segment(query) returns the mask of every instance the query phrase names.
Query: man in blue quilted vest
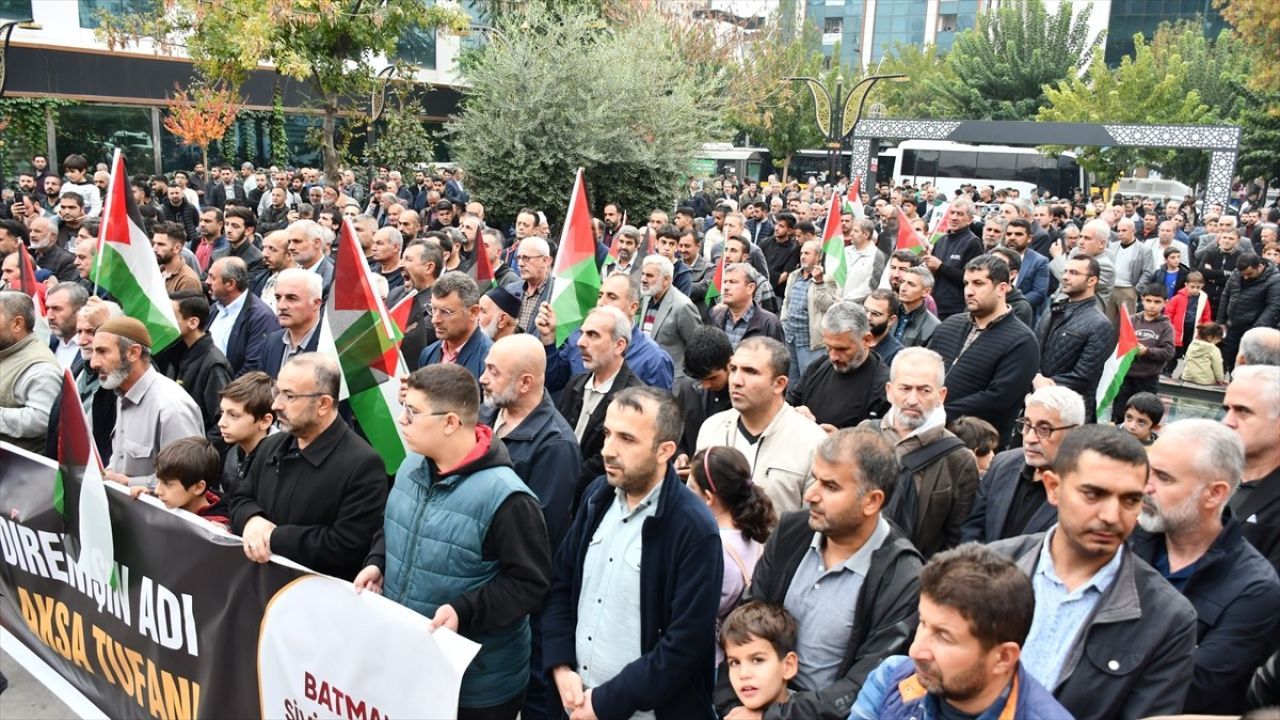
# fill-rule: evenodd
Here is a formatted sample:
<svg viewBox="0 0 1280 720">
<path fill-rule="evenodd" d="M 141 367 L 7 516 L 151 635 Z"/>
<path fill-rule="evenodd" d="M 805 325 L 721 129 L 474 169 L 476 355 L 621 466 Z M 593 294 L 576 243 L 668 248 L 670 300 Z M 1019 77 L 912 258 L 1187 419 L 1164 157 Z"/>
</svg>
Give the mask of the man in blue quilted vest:
<svg viewBox="0 0 1280 720">
<path fill-rule="evenodd" d="M 1071 719 L 1071 715 L 1020 664 L 1021 648 L 1031 627 L 1035 606 L 1032 583 L 1013 563 L 984 546 L 972 543 L 938 554 L 922 569 L 920 579 L 919 624 L 908 656 L 890 656 L 869 675 L 849 716 L 850 720 L 966 717 L 981 720 L 1003 720 L 1015 718 Z"/>
<path fill-rule="evenodd" d="M 539 607 L 550 586 L 550 551 L 544 519 L 537 498 L 513 471 L 507 451 L 489 427 L 477 423 L 481 395 L 473 374 L 459 365 L 436 364 L 411 373 L 399 422 L 410 454 L 400 467 L 389 497 L 383 530 L 376 535 L 365 567 L 355 579 L 356 590 L 370 589 L 430 618 L 432 629 L 444 626 L 482 645 L 463 677 L 459 697 L 458 720 L 514 720 L 523 703 L 530 665 L 530 613 Z"/>
</svg>

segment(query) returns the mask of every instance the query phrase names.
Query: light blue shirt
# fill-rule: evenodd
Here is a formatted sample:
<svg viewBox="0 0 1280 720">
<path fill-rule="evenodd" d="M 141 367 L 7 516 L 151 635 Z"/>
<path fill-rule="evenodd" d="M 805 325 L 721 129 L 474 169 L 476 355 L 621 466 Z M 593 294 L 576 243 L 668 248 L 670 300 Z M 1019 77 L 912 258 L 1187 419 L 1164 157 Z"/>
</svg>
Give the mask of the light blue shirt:
<svg viewBox="0 0 1280 720">
<path fill-rule="evenodd" d="M 228 305 L 218 304 L 215 308 L 217 314 L 211 322 L 209 328 L 209 333 L 216 347 L 225 354 L 227 350 L 230 335 L 238 316 L 246 303 L 246 299 L 249 293 L 245 291 L 234 301 Z"/>
<path fill-rule="evenodd" d="M 1070 593 L 1056 572 L 1050 550 L 1052 537 L 1057 529 L 1056 525 L 1045 534 L 1036 569 L 1032 577 L 1035 602 L 1033 622 L 1022 650 L 1022 662 L 1027 671 L 1046 688 L 1052 691 L 1056 688 L 1065 661 L 1097 603 L 1115 579 L 1125 550 L 1122 545 L 1113 558 L 1085 583 Z"/>
<path fill-rule="evenodd" d="M 615 489 L 615 497 L 592 537 L 584 561 L 582 585 L 579 598 L 575 648 L 579 674 L 586 688 L 598 687 L 618 675 L 627 665 L 641 657 L 640 571 L 642 554 L 642 529 L 645 519 L 654 515 L 662 484 L 660 481 L 633 509 L 628 507 L 625 492 Z M 646 720 L 654 717 L 653 712 L 637 712 L 630 720 Z"/>
<path fill-rule="evenodd" d="M 816 532 L 793 577 L 784 599 L 784 607 L 797 619 L 797 645 L 799 669 L 794 681 L 796 688 L 807 691 L 817 691 L 834 684 L 849 644 L 856 616 L 858 596 L 869 571 L 872 554 L 883 545 L 890 533 L 889 523 L 881 515 L 874 530 L 864 545 L 840 565 L 829 569 L 823 566 L 822 552 L 826 537 Z"/>
</svg>

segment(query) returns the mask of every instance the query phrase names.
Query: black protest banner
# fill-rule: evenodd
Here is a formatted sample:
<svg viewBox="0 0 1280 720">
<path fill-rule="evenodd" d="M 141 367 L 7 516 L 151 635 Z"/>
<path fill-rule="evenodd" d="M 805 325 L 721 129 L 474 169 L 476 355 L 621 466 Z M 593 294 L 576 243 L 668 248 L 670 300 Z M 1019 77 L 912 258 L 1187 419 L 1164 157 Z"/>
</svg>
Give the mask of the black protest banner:
<svg viewBox="0 0 1280 720">
<path fill-rule="evenodd" d="M 107 494 L 114 538 L 117 588 L 90 581 L 67 548 L 66 522 L 53 506 L 56 464 L 0 446 L 0 624 L 111 718 L 248 718 L 261 716 L 257 653 L 260 627 L 268 604 L 280 589 L 308 573 L 275 563 L 259 564 L 247 561 L 237 540 L 111 489 Z M 67 507 L 74 508 L 79 489 L 76 478 L 65 478 Z"/>
</svg>

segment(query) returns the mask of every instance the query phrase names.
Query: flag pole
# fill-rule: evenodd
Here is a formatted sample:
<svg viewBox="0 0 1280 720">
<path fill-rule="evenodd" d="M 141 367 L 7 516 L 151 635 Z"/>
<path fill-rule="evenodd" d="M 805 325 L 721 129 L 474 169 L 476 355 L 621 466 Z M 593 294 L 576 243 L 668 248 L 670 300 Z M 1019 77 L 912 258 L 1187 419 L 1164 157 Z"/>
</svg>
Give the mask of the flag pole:
<svg viewBox="0 0 1280 720">
<path fill-rule="evenodd" d="M 93 270 L 91 274 L 93 282 L 92 296 L 97 296 L 98 286 L 98 278 L 103 252 L 103 245 L 107 230 L 107 225 L 110 219 L 108 213 L 103 213 L 99 227 Z M 107 192 L 107 197 L 103 199 L 101 207 L 105 209 L 111 207 L 110 202 L 114 192 L 116 175 L 120 167 L 119 162 L 120 150 L 117 146 L 113 153 L 112 166 Z"/>
</svg>

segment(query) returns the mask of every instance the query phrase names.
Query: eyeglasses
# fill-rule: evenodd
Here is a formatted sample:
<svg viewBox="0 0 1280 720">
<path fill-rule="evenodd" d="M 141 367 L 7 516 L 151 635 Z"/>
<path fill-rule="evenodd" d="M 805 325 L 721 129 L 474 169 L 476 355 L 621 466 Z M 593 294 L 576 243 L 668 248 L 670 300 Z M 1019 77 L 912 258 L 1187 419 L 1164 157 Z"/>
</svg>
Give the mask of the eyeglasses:
<svg viewBox="0 0 1280 720">
<path fill-rule="evenodd" d="M 451 319 L 460 313 L 462 311 L 439 307 L 432 307 L 430 312 L 432 316 L 440 316 L 447 320 Z"/>
<path fill-rule="evenodd" d="M 273 399 L 283 396 L 286 402 L 291 403 L 300 398 L 311 398 L 329 395 L 328 393 L 319 392 L 313 393 L 297 393 L 287 390 L 281 390 L 277 389 L 273 391 Z"/>
<path fill-rule="evenodd" d="M 530 262 L 549 256 L 537 255 L 525 255 L 517 255 L 517 260 L 521 263 Z"/>
<path fill-rule="evenodd" d="M 441 416 L 450 414 L 451 411 L 429 412 L 415 410 L 406 405 L 403 408 L 403 414 L 407 421 L 406 424 L 412 424 L 418 416 Z"/>
<path fill-rule="evenodd" d="M 1028 430 L 1032 430 L 1041 439 L 1047 439 L 1055 432 L 1070 429 L 1077 425 L 1071 425 L 1056 427 L 1052 427 L 1044 425 L 1033 425 L 1026 417 L 1019 417 L 1015 422 L 1015 427 L 1020 435 L 1025 435 Z"/>
</svg>

